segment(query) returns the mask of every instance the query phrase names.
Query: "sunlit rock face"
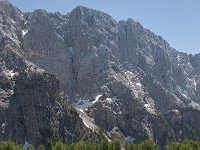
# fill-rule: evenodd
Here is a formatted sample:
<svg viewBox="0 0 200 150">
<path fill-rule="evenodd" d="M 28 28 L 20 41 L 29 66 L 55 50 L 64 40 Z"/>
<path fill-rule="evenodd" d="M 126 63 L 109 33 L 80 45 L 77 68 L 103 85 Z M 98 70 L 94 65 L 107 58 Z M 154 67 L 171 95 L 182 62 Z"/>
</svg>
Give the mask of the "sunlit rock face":
<svg viewBox="0 0 200 150">
<path fill-rule="evenodd" d="M 200 139 L 199 127 L 194 125 L 199 116 L 200 104 L 199 59 L 199 54 L 195 55 L 190 55 L 176 51 L 161 37 L 156 35 L 149 30 L 145 28 L 138 22 L 132 19 L 123 20 L 118 22 L 106 13 L 80 6 L 74 9 L 69 13 L 65 15 L 58 13 L 50 13 L 44 10 L 37 10 L 31 13 L 24 13 L 19 10 L 8 3 L 4 1 L 0 1 L 2 10 L 0 15 L 5 21 L 0 22 L 0 35 L 1 47 L 15 47 L 20 56 L 57 77 L 61 84 L 62 89 L 77 109 L 92 119 L 94 123 L 105 131 L 111 139 L 115 137 L 111 131 L 119 133 L 120 137 L 133 142 L 138 142 L 147 138 L 152 139 L 158 143 L 163 145 L 172 140 L 180 140 L 193 137 Z M 176 132 L 177 127 L 174 120 L 183 121 L 179 118 L 185 118 L 186 127 L 180 124 L 178 127 L 180 131 L 184 130 L 186 132 Z M 187 132 L 187 127 L 191 127 L 196 131 L 195 136 L 191 133 Z M 11 67 L 7 70 L 7 74 L 15 74 L 16 70 Z M 5 81 L 2 85 L 10 87 L 9 83 Z M 5 38 L 12 36 L 14 40 L 5 40 Z M 192 118 L 192 121 L 188 121 L 187 118 Z M 159 128 L 160 134 L 156 133 Z M 13 17 L 11 12 L 15 12 Z"/>
</svg>

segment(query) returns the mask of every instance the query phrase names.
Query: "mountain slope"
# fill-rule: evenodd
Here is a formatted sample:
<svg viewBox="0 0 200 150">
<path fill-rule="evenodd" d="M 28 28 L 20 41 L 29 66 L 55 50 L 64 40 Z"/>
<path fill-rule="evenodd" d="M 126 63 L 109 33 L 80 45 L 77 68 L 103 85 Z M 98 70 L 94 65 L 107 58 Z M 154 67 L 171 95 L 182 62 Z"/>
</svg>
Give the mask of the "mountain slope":
<svg viewBox="0 0 200 150">
<path fill-rule="evenodd" d="M 60 84 L 55 75 L 50 74 L 45 72 L 41 69 L 26 60 L 12 49 L 7 48 L 5 49 L 1 49 L 0 54 L 1 58 L 0 69 L 1 69 L 0 76 L 0 86 L 0 109 L 1 117 L 0 122 L 1 126 L 0 131 L 0 140 L 10 140 L 14 141 L 18 143 L 23 143 L 27 141 L 33 145 L 46 144 L 48 139 L 54 140 L 59 139 L 66 143 L 70 143 L 82 140 L 99 142 L 99 137 L 90 130 L 85 127 L 83 122 L 79 117 L 76 111 L 67 100 L 64 94 L 60 89 Z"/>
<path fill-rule="evenodd" d="M 1 47 L 18 47 L 20 55 L 48 72 L 56 75 L 69 99 L 78 109 L 86 114 L 101 128 L 112 138 L 117 138 L 111 135 L 111 131 L 117 131 L 125 137 L 131 137 L 132 142 L 138 142 L 149 137 L 161 145 L 164 145 L 171 140 L 182 140 L 186 138 L 200 139 L 200 128 L 194 123 L 199 121 L 200 102 L 199 98 L 199 54 L 193 56 L 179 52 L 172 48 L 165 40 L 146 29 L 136 21 L 132 19 L 123 20 L 118 22 L 108 15 L 99 11 L 80 6 L 74 9 L 69 13 L 65 15 L 58 13 L 49 13 L 44 10 L 37 10 L 31 13 L 23 13 L 12 6 L 8 9 L 2 9 L 3 15 L 8 20 L 8 24 L 0 23 L 3 35 L 0 37 Z M 11 44 L 5 44 L 5 37 L 10 37 L 10 31 L 15 37 Z M 16 27 L 9 20 L 13 19 L 16 23 L 18 17 L 22 20 Z M 15 10 L 16 17 L 12 17 L 10 9 Z M 6 1 L 6 5 L 1 8 L 7 8 L 9 4 Z M 7 26 L 11 26 L 13 30 L 7 28 Z M 19 30 L 20 34 L 15 34 Z M 156 133 L 159 128 L 160 133 Z"/>
</svg>

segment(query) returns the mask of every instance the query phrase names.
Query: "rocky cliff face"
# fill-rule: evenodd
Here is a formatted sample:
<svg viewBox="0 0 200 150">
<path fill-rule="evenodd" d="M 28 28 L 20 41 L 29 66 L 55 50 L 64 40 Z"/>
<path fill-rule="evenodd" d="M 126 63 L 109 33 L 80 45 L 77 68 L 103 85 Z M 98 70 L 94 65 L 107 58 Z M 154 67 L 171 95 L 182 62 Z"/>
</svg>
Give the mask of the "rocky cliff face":
<svg viewBox="0 0 200 150">
<path fill-rule="evenodd" d="M 26 60 L 10 48 L 1 49 L 0 54 L 1 58 L 0 69 L 1 69 L 0 76 L 1 80 L 0 95 L 0 113 L 1 117 L 0 122 L 1 126 L 0 131 L 0 140 L 11 140 L 22 144 L 26 141 L 32 144 L 37 145 L 42 144 L 40 143 L 46 144 L 47 140 L 54 140 L 58 139 L 58 138 L 64 142 L 69 143 L 75 142 L 80 140 L 93 141 L 99 142 L 99 137 L 86 127 L 85 126 L 75 109 L 71 105 L 66 98 L 66 97 L 60 88 L 60 84 L 56 76 L 45 72 L 41 69 Z"/>
<path fill-rule="evenodd" d="M 5 0 L 1 0 L 0 3 L 0 45 L 3 46 L 11 46 L 19 48 L 21 46 L 22 34 L 21 29 L 24 23 L 24 18 L 23 14 L 20 10 L 13 6 L 7 1 Z"/>
<path fill-rule="evenodd" d="M 174 49 L 161 37 L 156 35 L 136 21 L 132 19 L 123 20 L 118 22 L 109 15 L 99 11 L 79 6 L 66 15 L 58 13 L 51 14 L 44 10 L 37 10 L 31 13 L 23 13 L 9 4 L 8 2 L 1 1 L 2 16 L 7 20 L 8 24 L 0 22 L 2 34 L 1 39 L 2 47 L 8 46 L 17 47 L 20 55 L 41 68 L 57 76 L 61 83 L 62 87 L 75 107 L 89 117 L 113 139 L 111 131 L 118 131 L 122 134 L 124 139 L 133 142 L 137 142 L 147 138 L 151 138 L 161 145 L 173 139 L 177 140 L 181 140 L 185 138 L 200 138 L 199 127 L 195 125 L 195 120 L 198 120 L 200 107 L 199 94 L 200 87 L 199 80 L 199 54 L 193 56 L 188 54 L 179 52 Z M 11 33 L 15 36 L 14 44 L 5 44 L 3 37 L 9 37 Z M 176 131 L 177 127 L 175 121 L 181 122 L 178 128 L 179 133 Z M 181 118 L 192 118 L 191 121 L 186 121 Z M 17 24 L 11 23 L 12 18 Z M 187 126 L 193 129 L 187 131 Z M 9 25 L 13 28 L 5 29 Z M 191 136 L 193 131 L 196 136 Z M 156 129 L 160 129 L 159 135 Z M 185 127 L 182 122 L 185 122 Z M 11 14 L 14 13 L 15 17 Z"/>
<path fill-rule="evenodd" d="M 98 141 L 98 138 L 93 135 L 91 131 L 86 128 L 82 121 L 78 116 L 78 114 L 63 97 L 60 92 L 59 83 L 55 76 L 44 73 L 43 75 L 34 74 L 29 76 L 26 74 L 20 74 L 16 80 L 15 84 L 14 93 L 11 98 L 10 103 L 8 110 L 10 113 L 7 119 L 8 127 L 4 134 L 10 136 L 7 138 L 18 142 L 19 143 L 23 143 L 27 138 L 29 141 L 29 143 L 33 143 L 36 145 L 43 143 L 46 138 L 60 138 L 63 142 L 68 143 L 79 141 L 79 140 Z"/>
</svg>

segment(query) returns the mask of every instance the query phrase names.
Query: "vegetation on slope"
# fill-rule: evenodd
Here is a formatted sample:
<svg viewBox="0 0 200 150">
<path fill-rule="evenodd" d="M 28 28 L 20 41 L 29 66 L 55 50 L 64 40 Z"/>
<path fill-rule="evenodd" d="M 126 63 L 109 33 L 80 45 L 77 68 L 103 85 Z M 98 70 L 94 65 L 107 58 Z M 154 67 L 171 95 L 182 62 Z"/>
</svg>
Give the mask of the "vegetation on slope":
<svg viewBox="0 0 200 150">
<path fill-rule="evenodd" d="M 120 150 L 123 148 L 127 150 L 159 150 L 159 146 L 154 143 L 154 142 L 150 140 L 146 140 L 138 144 L 134 144 L 126 143 L 126 144 L 122 146 L 120 142 L 121 141 L 114 141 L 108 142 L 107 140 L 103 140 L 100 144 L 85 142 L 81 141 L 81 142 L 69 144 L 65 144 L 59 141 L 51 144 L 53 145 L 51 149 L 47 148 L 46 149 L 44 145 L 41 145 L 36 148 L 35 148 L 32 146 L 29 147 L 28 150 L 34 150 L 32 149 L 43 150 Z M 167 145 L 166 144 L 165 150 L 200 150 L 200 141 L 199 141 L 186 140 L 181 143 L 174 142 Z M 8 141 L 0 143 L 0 150 L 24 150 L 24 149 L 23 145 L 19 145 L 15 143 Z"/>
</svg>

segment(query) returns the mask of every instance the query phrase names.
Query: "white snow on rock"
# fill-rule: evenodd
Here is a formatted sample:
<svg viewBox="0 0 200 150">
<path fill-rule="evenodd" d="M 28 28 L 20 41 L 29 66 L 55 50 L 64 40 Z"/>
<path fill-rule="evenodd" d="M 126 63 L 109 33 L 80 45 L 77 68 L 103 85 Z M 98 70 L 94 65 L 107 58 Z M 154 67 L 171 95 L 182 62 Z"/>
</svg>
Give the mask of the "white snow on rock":
<svg viewBox="0 0 200 150">
<path fill-rule="evenodd" d="M 114 97 L 110 99 L 113 101 L 118 101 L 121 100 L 116 97 L 117 96 L 112 96 Z"/>
<path fill-rule="evenodd" d="M 195 80 L 194 78 L 194 82 L 193 80 L 194 84 L 195 92 L 197 90 L 196 86 L 197 84 Z"/>
<path fill-rule="evenodd" d="M 130 71 L 125 71 L 125 75 L 132 75 L 134 73 Z"/>
<path fill-rule="evenodd" d="M 135 139 L 136 138 L 130 137 L 132 136 L 129 136 L 125 137 L 126 141 L 131 142 L 129 143 L 133 143 Z"/>
<path fill-rule="evenodd" d="M 28 150 L 29 147 L 32 146 L 29 142 L 25 140 L 24 149 L 24 150 Z"/>
<path fill-rule="evenodd" d="M 99 98 L 103 95 L 102 94 L 98 94 L 95 99 L 92 103 L 93 104 L 95 104 L 98 100 L 99 102 Z"/>
<path fill-rule="evenodd" d="M 179 62 L 180 60 L 180 55 L 178 53 L 177 58 Z"/>
<path fill-rule="evenodd" d="M 23 37 L 27 34 L 28 30 L 22 30 L 22 33 Z"/>
<path fill-rule="evenodd" d="M 14 24 L 17 23 L 13 20 L 10 21 Z"/>
<path fill-rule="evenodd" d="M 179 111 L 176 109 L 172 109 L 171 111 L 177 113 L 175 114 L 179 114 Z"/>
<path fill-rule="evenodd" d="M 167 114 L 171 112 L 173 112 L 177 114 L 181 113 L 178 111 L 180 110 L 174 109 L 170 109 L 172 110 L 169 110 L 161 114 Z"/>
<path fill-rule="evenodd" d="M 8 79 L 12 79 L 14 76 L 18 75 L 18 72 L 13 72 L 13 70 L 5 70 L 2 72 Z"/>
<path fill-rule="evenodd" d="M 142 83 L 141 85 L 139 78 L 138 80 L 137 74 L 134 73 L 130 71 L 124 71 L 124 73 L 128 81 L 127 80 L 128 84 L 129 85 L 137 91 L 140 91 L 138 90 L 142 88 Z"/>
<path fill-rule="evenodd" d="M 112 97 L 114 98 L 106 98 L 106 101 L 109 103 L 116 102 L 114 101 L 119 101 L 121 99 L 119 99 L 115 96 Z"/>
<path fill-rule="evenodd" d="M 106 98 L 106 100 L 108 103 L 112 103 L 112 99 L 110 98 Z"/>
<path fill-rule="evenodd" d="M 154 114 L 156 113 L 156 111 L 153 104 L 152 105 L 150 104 L 144 104 L 144 106 L 149 113 Z"/>
<path fill-rule="evenodd" d="M 20 13 L 19 13 L 21 17 L 24 17 L 24 15 Z"/>
<path fill-rule="evenodd" d="M 138 82 L 137 84 L 136 82 L 136 86 L 142 86 L 141 83 Z"/>
<path fill-rule="evenodd" d="M 149 104 L 145 104 L 143 105 L 147 108 L 151 106 Z"/>
<path fill-rule="evenodd" d="M 5 133 L 6 123 L 3 123 L 1 126 L 2 129 L 2 133 Z"/>
<path fill-rule="evenodd" d="M 105 101 L 102 101 L 103 105 L 102 106 L 109 109 L 111 111 L 115 114 L 122 114 L 122 113 L 118 104 L 118 103 L 116 102 L 121 100 L 119 99 L 115 96 L 111 97 L 113 98 L 106 98 Z M 115 110 L 114 108 L 114 111 L 112 106 L 116 106 Z"/>
<path fill-rule="evenodd" d="M 8 72 L 11 77 L 13 77 L 16 73 L 13 72 L 13 70 L 11 70 Z"/>
<path fill-rule="evenodd" d="M 112 132 L 114 132 L 114 131 L 119 129 L 119 128 L 115 126 L 116 127 L 112 127 L 114 128 L 110 131 L 108 131 L 106 132 L 109 137 L 111 137 Z"/>
<path fill-rule="evenodd" d="M 112 129 L 110 132 L 106 132 L 109 138 L 110 136 L 111 138 L 111 133 Z"/>
<path fill-rule="evenodd" d="M 86 97 L 77 99 L 77 103 L 74 103 L 75 106 L 80 109 L 83 110 L 92 104 L 91 103 L 89 100 L 90 99 L 86 99 L 84 98 Z"/>
<path fill-rule="evenodd" d="M 194 108 L 200 110 L 200 103 L 199 103 L 192 101 L 189 105 L 189 106 Z"/>
<path fill-rule="evenodd" d="M 186 94 L 182 93 L 182 95 L 186 98 L 188 98 Z"/>
<path fill-rule="evenodd" d="M 88 100 L 90 99 L 86 99 L 84 98 L 86 97 L 77 99 L 77 101 L 78 102 L 74 103 L 75 107 L 79 108 L 79 109 L 83 110 L 90 106 L 91 106 L 97 102 L 99 101 L 99 99 L 102 95 L 103 94 L 98 94 L 95 98 L 95 100 L 93 101 Z"/>
</svg>

